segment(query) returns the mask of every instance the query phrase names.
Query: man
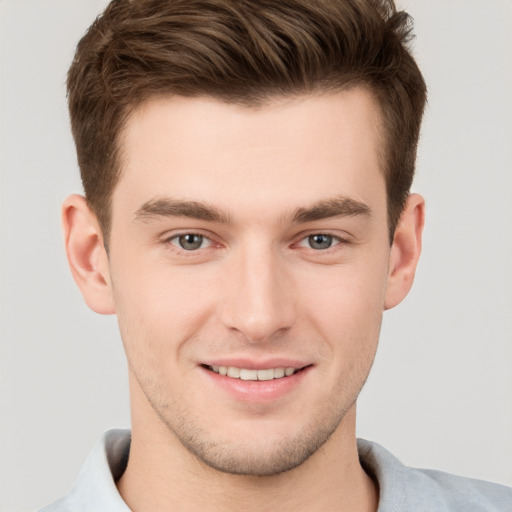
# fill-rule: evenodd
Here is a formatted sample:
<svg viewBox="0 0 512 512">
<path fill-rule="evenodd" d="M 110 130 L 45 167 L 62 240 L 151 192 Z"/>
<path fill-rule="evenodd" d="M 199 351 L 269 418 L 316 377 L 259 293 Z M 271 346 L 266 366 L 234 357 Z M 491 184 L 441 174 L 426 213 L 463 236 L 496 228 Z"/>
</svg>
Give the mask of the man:
<svg viewBox="0 0 512 512">
<path fill-rule="evenodd" d="M 355 438 L 355 405 L 376 351 L 383 310 L 396 306 L 410 290 L 420 251 L 424 212 L 423 198 L 409 193 L 425 96 L 424 80 L 407 49 L 409 19 L 389 2 L 335 1 L 331 2 L 113 1 L 80 42 L 68 79 L 70 112 L 86 197 L 72 196 L 65 201 L 62 214 L 70 267 L 88 305 L 97 313 L 117 315 L 129 366 L 132 432 L 109 431 L 93 451 L 72 493 L 44 510 L 228 510 L 237 508 L 296 510 L 510 510 L 512 492 L 508 488 L 444 474 L 407 469 L 381 447 Z"/>
</svg>

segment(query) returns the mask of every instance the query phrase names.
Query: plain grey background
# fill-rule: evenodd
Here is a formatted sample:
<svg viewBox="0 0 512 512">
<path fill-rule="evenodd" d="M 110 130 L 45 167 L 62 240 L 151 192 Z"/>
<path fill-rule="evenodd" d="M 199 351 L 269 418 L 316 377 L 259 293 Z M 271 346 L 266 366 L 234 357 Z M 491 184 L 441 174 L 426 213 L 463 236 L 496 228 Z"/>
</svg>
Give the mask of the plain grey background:
<svg viewBox="0 0 512 512">
<path fill-rule="evenodd" d="M 415 189 L 427 199 L 427 220 L 423 254 L 413 291 L 401 306 L 385 314 L 381 343 L 374 368 L 359 401 L 359 435 L 380 442 L 409 465 L 435 468 L 512 485 L 512 225 L 512 3 L 508 0 L 404 0 L 398 2 L 416 18 L 415 53 L 426 78 L 430 96 L 421 140 Z M 29 511 L 58 497 L 72 484 L 84 459 L 96 439 L 108 428 L 129 426 L 126 367 L 115 318 L 98 316 L 87 309 L 68 272 L 60 231 L 60 203 L 67 194 L 81 190 L 65 104 L 65 75 L 78 39 L 105 4 L 105 0 L 0 0 L 0 50 L 1 280 L 0 509 L 5 512 Z"/>
</svg>

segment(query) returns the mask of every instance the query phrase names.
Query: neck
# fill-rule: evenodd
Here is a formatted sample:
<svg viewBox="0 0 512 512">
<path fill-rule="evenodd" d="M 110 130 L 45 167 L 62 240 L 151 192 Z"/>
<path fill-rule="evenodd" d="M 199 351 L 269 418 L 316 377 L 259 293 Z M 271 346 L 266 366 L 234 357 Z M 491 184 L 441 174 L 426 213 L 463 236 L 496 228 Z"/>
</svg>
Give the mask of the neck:
<svg viewBox="0 0 512 512">
<path fill-rule="evenodd" d="M 249 476 L 224 473 L 209 467 L 185 449 L 161 421 L 153 421 L 149 429 L 147 421 L 141 422 L 136 416 L 132 418 L 132 441 L 127 469 L 117 485 L 123 499 L 133 511 L 174 512 L 223 512 L 238 511 L 242 506 L 245 512 L 254 512 L 274 508 L 278 502 L 280 511 L 287 512 L 336 510 L 366 512 L 376 512 L 378 500 L 376 486 L 366 474 L 359 463 L 355 433 L 355 404 L 346 414 L 336 431 L 323 446 L 301 465 L 289 471 L 271 476 Z"/>
</svg>

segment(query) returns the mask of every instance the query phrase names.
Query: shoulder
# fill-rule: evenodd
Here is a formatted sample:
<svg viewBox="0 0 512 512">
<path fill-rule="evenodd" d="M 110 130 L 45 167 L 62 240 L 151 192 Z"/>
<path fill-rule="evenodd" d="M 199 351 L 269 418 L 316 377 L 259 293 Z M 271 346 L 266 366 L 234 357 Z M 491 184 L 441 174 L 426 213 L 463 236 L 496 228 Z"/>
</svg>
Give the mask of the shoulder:
<svg viewBox="0 0 512 512">
<path fill-rule="evenodd" d="M 380 489 L 379 512 L 413 510 L 417 512 L 427 511 L 446 512 L 512 512 L 512 488 L 501 485 L 433 470 L 409 468 L 404 465 L 389 452 L 376 443 L 358 439 L 358 447 L 361 463 L 365 469 L 378 483 Z"/>
<path fill-rule="evenodd" d="M 436 491 L 439 496 L 444 498 L 445 502 L 456 510 L 495 511 L 512 512 L 512 488 L 502 485 L 480 480 L 458 476 L 439 471 L 414 469 L 410 471 L 418 475 L 418 481 L 420 480 L 429 482 L 431 489 Z"/>
<path fill-rule="evenodd" d="M 84 464 L 76 482 L 67 494 L 51 504 L 38 511 L 40 512 L 130 512 L 128 508 L 117 491 L 116 482 L 125 469 L 130 447 L 130 431 L 117 429 L 106 432 L 96 444 Z"/>
</svg>

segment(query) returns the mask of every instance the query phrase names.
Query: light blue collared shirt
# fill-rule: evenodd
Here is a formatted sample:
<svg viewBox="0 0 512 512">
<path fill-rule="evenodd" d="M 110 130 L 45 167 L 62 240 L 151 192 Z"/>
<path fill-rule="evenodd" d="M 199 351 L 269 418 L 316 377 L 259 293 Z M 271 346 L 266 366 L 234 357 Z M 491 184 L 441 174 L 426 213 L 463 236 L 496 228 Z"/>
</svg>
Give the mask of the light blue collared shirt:
<svg viewBox="0 0 512 512">
<path fill-rule="evenodd" d="M 408 468 L 381 446 L 375 443 L 358 439 L 358 449 L 361 463 L 367 473 L 379 484 L 379 512 L 512 512 L 512 488 L 479 480 L 461 477 L 438 471 Z M 128 458 L 131 438 L 129 430 L 110 430 L 103 435 L 91 452 L 70 492 L 55 502 L 40 510 L 40 512 L 131 512 L 119 493 L 115 483 L 125 470 Z"/>
</svg>

